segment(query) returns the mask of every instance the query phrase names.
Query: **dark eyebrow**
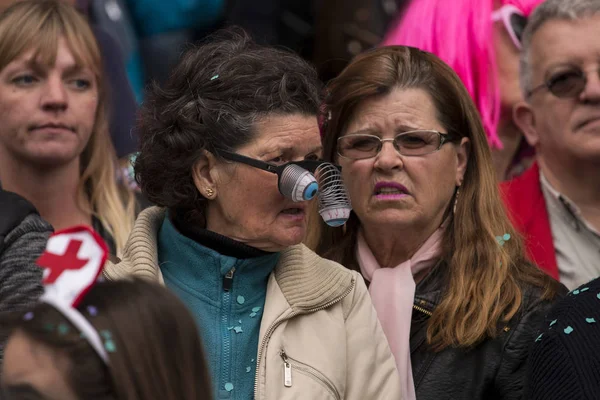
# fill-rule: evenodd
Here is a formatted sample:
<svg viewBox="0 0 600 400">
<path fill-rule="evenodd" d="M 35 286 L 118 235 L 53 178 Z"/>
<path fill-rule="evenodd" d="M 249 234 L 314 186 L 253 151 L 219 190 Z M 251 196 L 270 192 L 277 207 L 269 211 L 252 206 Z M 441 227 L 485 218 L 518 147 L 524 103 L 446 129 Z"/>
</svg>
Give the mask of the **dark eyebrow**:
<svg viewBox="0 0 600 400">
<path fill-rule="evenodd" d="M 3 388 L 1 398 L 3 399 L 10 400 L 13 398 L 18 399 L 25 395 L 28 400 L 47 400 L 48 398 L 43 395 L 35 388 L 31 385 L 26 383 L 21 384 L 7 385 Z"/>
<path fill-rule="evenodd" d="M 43 74 L 44 70 L 45 69 L 43 65 L 39 63 L 32 59 L 30 59 L 24 63 L 26 67 L 32 70 L 37 74 Z"/>
<path fill-rule="evenodd" d="M 396 126 L 394 130 L 396 134 L 410 131 L 421 130 L 422 128 L 417 127 L 405 124 L 401 124 L 401 125 Z M 380 136 L 380 135 L 379 131 L 373 128 L 366 128 L 350 133 L 346 134 L 349 135 L 354 135 L 365 134 L 369 135 Z"/>
<path fill-rule="evenodd" d="M 551 64 L 546 70 L 544 75 L 544 79 L 548 79 L 556 73 L 559 72 L 571 71 L 572 70 L 577 70 L 581 71 L 582 69 L 578 64 L 571 62 L 561 62 L 559 63 Z"/>
<path fill-rule="evenodd" d="M 396 127 L 395 130 L 396 133 L 400 133 L 418 130 L 419 130 L 423 129 L 418 127 L 403 124 Z"/>
<path fill-rule="evenodd" d="M 378 132 L 379 133 L 376 129 L 372 128 L 367 128 L 356 131 L 341 136 L 356 135 L 371 135 L 378 136 Z"/>
<path fill-rule="evenodd" d="M 298 151 L 296 148 L 288 147 L 284 147 L 279 149 L 280 152 L 285 155 L 290 155 Z M 309 154 L 316 153 L 323 150 L 323 149 L 322 145 L 319 145 L 315 147 L 306 152 L 307 156 Z M 267 152 L 269 153 L 265 153 L 265 154 L 269 154 L 273 152 Z"/>
</svg>

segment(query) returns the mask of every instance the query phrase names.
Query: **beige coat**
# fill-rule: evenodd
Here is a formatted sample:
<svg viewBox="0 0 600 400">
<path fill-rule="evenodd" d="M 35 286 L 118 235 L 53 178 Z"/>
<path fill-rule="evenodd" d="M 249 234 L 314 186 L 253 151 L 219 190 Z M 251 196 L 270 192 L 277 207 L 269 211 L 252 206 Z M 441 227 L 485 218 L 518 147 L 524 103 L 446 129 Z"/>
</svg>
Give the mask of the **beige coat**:
<svg viewBox="0 0 600 400">
<path fill-rule="evenodd" d="M 260 329 L 255 382 L 255 399 L 282 400 L 301 399 L 400 400 L 399 379 L 393 358 L 362 279 L 358 274 L 318 256 L 303 245 L 295 245 L 283 251 L 277 266 L 269 278 L 263 315 Z M 157 235 L 165 215 L 164 209 L 152 208 L 140 213 L 125 249 L 122 261 L 116 264 L 108 263 L 105 269 L 105 278 L 114 280 L 133 275 L 164 283 L 162 275 L 157 265 Z"/>
</svg>

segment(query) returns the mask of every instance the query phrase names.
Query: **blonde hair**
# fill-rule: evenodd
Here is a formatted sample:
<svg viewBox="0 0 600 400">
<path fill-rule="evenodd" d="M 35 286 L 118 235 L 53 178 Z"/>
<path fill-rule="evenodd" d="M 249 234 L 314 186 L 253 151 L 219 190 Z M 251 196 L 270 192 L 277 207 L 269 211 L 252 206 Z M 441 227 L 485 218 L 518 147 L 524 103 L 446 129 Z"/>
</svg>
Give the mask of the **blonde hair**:
<svg viewBox="0 0 600 400">
<path fill-rule="evenodd" d="M 107 96 L 102 68 L 102 61 L 99 48 L 89 24 L 73 7 L 58 0 L 25 0 L 14 4 L 3 12 L 0 17 L 0 70 L 4 69 L 7 65 L 26 51 L 33 50 L 34 58 L 47 65 L 54 65 L 56 58 L 59 40 L 64 38 L 78 65 L 90 68 L 96 76 L 98 91 L 98 102 L 93 131 L 89 140 L 80 157 L 81 169 L 77 201 L 82 210 L 89 213 L 97 218 L 114 239 L 119 254 L 132 228 L 135 216 L 135 200 L 132 192 L 123 185 L 117 185 L 116 162 L 116 154 L 109 135 L 107 116 Z"/>
<path fill-rule="evenodd" d="M 395 88 L 421 88 L 430 95 L 437 109 L 437 117 L 448 132 L 457 136 L 470 138 L 471 148 L 467 168 L 454 214 L 448 209 L 451 221 L 443 242 L 443 259 L 447 265 L 445 269 L 448 279 L 441 302 L 435 309 L 428 325 L 428 341 L 437 351 L 452 346 L 471 347 L 488 337 L 495 337 L 499 330 L 499 324 L 508 322 L 522 306 L 524 285 L 539 287 L 543 299 L 552 298 L 558 292 L 559 284 L 525 259 L 523 242 L 506 215 L 501 199 L 484 129 L 476 108 L 464 86 L 452 69 L 432 54 L 408 47 L 391 46 L 377 49 L 359 56 L 329 85 L 325 107 L 327 118 L 323 127 L 324 159 L 336 161 L 336 143 L 359 104 L 367 98 L 384 95 Z M 344 230 L 321 227 L 317 252 L 350 268 L 360 270 L 355 257 L 356 234 L 361 222 L 353 212 Z M 501 246 L 495 238 L 509 234 L 511 238 Z"/>
</svg>

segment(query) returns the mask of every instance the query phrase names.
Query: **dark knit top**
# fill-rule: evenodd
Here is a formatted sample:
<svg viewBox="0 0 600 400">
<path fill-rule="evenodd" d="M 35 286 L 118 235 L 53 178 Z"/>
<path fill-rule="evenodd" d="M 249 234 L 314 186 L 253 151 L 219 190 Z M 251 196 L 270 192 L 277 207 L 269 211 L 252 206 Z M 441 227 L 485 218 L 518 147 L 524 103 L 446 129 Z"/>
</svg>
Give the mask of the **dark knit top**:
<svg viewBox="0 0 600 400">
<path fill-rule="evenodd" d="M 3 248 L 0 252 L 0 319 L 5 312 L 15 312 L 26 309 L 35 303 L 43 291 L 42 282 L 42 269 L 35 262 L 45 249 L 48 238 L 52 232 L 52 227 L 37 214 L 33 213 L 28 216 L 6 236 Z M 3 358 L 3 348 L 7 333 L 0 327 L 0 366 Z"/>
<path fill-rule="evenodd" d="M 528 365 L 527 384 L 525 400 L 563 400 L 567 399 L 588 400 L 600 398 L 600 277 L 571 292 L 550 311 L 533 346 Z"/>
</svg>

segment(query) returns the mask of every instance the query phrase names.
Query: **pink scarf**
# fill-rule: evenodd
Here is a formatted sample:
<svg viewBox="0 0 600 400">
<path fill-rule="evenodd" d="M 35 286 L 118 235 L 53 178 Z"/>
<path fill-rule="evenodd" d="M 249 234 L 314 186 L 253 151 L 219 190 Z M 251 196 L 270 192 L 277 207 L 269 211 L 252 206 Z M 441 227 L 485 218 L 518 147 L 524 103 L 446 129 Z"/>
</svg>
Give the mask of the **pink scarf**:
<svg viewBox="0 0 600 400">
<path fill-rule="evenodd" d="M 416 400 L 415 390 L 411 365 L 409 340 L 413 306 L 416 286 L 413 276 L 434 266 L 441 253 L 441 245 L 444 232 L 444 223 L 422 245 L 412 258 L 393 268 L 383 268 L 379 265 L 360 231 L 358 235 L 356 255 L 362 274 L 370 283 L 369 290 L 373 304 L 395 359 L 397 368 L 403 383 L 403 400 Z"/>
</svg>

